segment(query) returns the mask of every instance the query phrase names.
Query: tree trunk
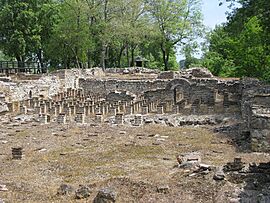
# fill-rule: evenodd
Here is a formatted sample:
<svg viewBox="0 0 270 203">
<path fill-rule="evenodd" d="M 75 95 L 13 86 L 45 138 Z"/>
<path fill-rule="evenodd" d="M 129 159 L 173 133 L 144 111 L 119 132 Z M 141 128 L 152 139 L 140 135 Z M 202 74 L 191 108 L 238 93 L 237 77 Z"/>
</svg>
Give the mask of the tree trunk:
<svg viewBox="0 0 270 203">
<path fill-rule="evenodd" d="M 67 69 L 70 69 L 70 58 L 68 58 L 67 61 Z"/>
<path fill-rule="evenodd" d="M 125 46 L 122 46 L 120 50 L 120 52 L 118 56 L 118 67 L 121 68 L 121 60 L 122 56 Z"/>
<path fill-rule="evenodd" d="M 106 46 L 104 42 L 102 42 L 101 50 L 100 57 L 100 68 L 101 66 L 102 70 L 105 70 L 106 66 L 105 68 L 105 64 L 106 50 Z"/>
<path fill-rule="evenodd" d="M 130 63 L 131 67 L 134 67 L 135 62 L 134 59 L 134 54 L 136 46 L 132 46 L 131 51 L 131 65 Z"/>
<path fill-rule="evenodd" d="M 167 71 L 169 70 L 168 63 L 169 57 L 169 53 L 167 53 L 166 48 L 165 50 L 162 46 L 161 50 L 162 49 L 163 60 L 164 66 L 164 70 Z"/>
<path fill-rule="evenodd" d="M 16 59 L 18 63 L 18 72 L 25 72 L 24 67 L 24 57 L 22 56 L 17 56 Z"/>
<path fill-rule="evenodd" d="M 169 57 L 170 49 L 167 48 L 163 46 L 162 42 L 161 45 L 160 43 L 163 57 L 164 68 L 164 71 L 168 71 L 169 69 Z"/>
<path fill-rule="evenodd" d="M 75 56 L 76 66 L 75 64 L 76 68 L 80 68 L 80 61 L 78 57 L 78 48 L 76 45 L 75 50 L 72 49 Z"/>
<path fill-rule="evenodd" d="M 87 68 L 92 68 L 91 57 L 91 53 L 89 49 L 88 48 L 87 55 Z"/>
<path fill-rule="evenodd" d="M 43 69 L 45 68 L 44 67 L 42 55 L 42 49 L 39 49 L 38 53 L 37 54 L 38 59 L 40 64 L 41 72 L 44 73 L 47 71 Z"/>
<path fill-rule="evenodd" d="M 169 51 L 167 51 L 166 56 L 166 63 L 167 71 L 168 71 L 170 67 L 169 66 Z"/>
<path fill-rule="evenodd" d="M 129 61 L 130 63 L 129 54 L 129 46 L 127 44 L 126 48 L 126 52 L 127 62 L 127 67 L 129 67 L 130 66 Z"/>
<path fill-rule="evenodd" d="M 100 60 L 100 65 L 103 71 L 105 70 L 106 66 L 105 62 L 106 52 L 106 44 L 103 40 L 102 43 L 101 47 Z M 108 12 L 107 8 L 108 10 L 108 0 L 105 0 L 104 3 L 103 18 L 104 16 L 104 23 L 107 23 Z"/>
</svg>

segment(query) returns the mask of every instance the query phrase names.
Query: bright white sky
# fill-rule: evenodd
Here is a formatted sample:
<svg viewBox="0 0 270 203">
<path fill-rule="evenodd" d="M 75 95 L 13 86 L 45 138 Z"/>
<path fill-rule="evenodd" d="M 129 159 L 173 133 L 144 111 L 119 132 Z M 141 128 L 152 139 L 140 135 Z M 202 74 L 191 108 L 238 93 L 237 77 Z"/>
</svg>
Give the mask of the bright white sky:
<svg viewBox="0 0 270 203">
<path fill-rule="evenodd" d="M 211 29 L 212 29 L 216 26 L 214 25 L 220 24 L 224 22 L 226 22 L 226 16 L 225 12 L 229 10 L 227 7 L 228 4 L 224 3 L 223 5 L 219 6 L 219 0 L 202 0 L 202 11 L 204 19 L 204 25 Z M 177 54 L 177 61 L 184 59 L 184 57 L 180 55 L 182 54 Z M 201 41 L 200 39 L 199 41 Z M 224 1 L 225 3 L 225 0 Z"/>
<path fill-rule="evenodd" d="M 216 25 L 226 21 L 226 17 L 225 12 L 228 11 L 227 4 L 224 3 L 223 5 L 219 6 L 219 1 L 217 0 L 202 0 L 202 11 L 204 18 L 204 24 L 209 27 L 212 28 L 216 27 L 214 26 Z"/>
</svg>

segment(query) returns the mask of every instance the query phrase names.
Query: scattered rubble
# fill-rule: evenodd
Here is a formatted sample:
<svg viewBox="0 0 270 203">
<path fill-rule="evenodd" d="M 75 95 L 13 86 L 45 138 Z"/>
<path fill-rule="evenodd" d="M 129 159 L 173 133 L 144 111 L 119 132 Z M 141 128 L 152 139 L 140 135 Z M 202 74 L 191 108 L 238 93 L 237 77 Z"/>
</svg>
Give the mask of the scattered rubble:
<svg viewBox="0 0 270 203">
<path fill-rule="evenodd" d="M 185 153 L 187 154 L 182 154 L 178 156 L 177 155 L 177 160 L 180 168 L 191 168 L 195 166 L 198 166 L 201 162 L 201 158 L 199 153 Z"/>
<path fill-rule="evenodd" d="M 65 184 L 61 184 L 57 191 L 57 194 L 60 195 L 72 195 L 70 194 L 74 192 L 74 188 L 72 186 Z"/>
<path fill-rule="evenodd" d="M 15 159 L 22 159 L 23 155 L 23 148 L 21 147 L 13 147 L 12 150 L 12 158 Z"/>
<path fill-rule="evenodd" d="M 226 179 L 225 178 L 225 174 L 222 168 L 220 167 L 219 166 L 216 170 L 215 175 L 214 173 L 213 179 L 218 181 Z"/>
<path fill-rule="evenodd" d="M 157 189 L 158 194 L 159 193 L 168 194 L 170 191 L 170 187 L 168 185 L 164 185 L 162 186 L 158 186 Z"/>
<path fill-rule="evenodd" d="M 223 167 L 223 171 L 225 172 L 236 171 L 240 171 L 245 167 L 243 161 L 242 163 L 241 158 L 237 157 L 239 158 L 235 158 L 234 161 L 235 162 L 229 162 Z"/>
<path fill-rule="evenodd" d="M 99 191 L 93 202 L 94 203 L 115 203 L 116 201 L 117 195 L 112 189 L 108 188 L 106 188 L 99 190 Z"/>
<path fill-rule="evenodd" d="M 8 190 L 6 186 L 7 185 L 1 185 L 0 183 L 0 191 L 8 191 Z"/>
<path fill-rule="evenodd" d="M 91 192 L 90 188 L 87 186 L 80 185 L 79 187 L 75 192 L 76 199 L 84 199 L 89 197 Z"/>
<path fill-rule="evenodd" d="M 140 68 L 114 69 L 104 71 L 96 68 L 89 70 L 60 70 L 53 73 L 31 79 L 31 74 L 22 79 L 0 78 L 0 136 L 1 180 L 9 186 L 0 185 L 1 196 L 7 201 L 14 195 L 14 202 L 22 202 L 30 196 L 30 202 L 59 201 L 75 202 L 84 199 L 98 203 L 105 202 L 159 201 L 164 202 L 247 202 L 268 202 L 270 198 L 269 183 L 270 166 L 267 162 L 267 155 L 246 154 L 241 153 L 254 151 L 270 153 L 270 129 L 269 120 L 270 116 L 270 86 L 258 81 L 247 79 L 229 79 L 215 78 L 208 70 L 195 68 L 179 72 L 161 72 Z M 93 181 L 98 184 L 94 187 L 81 185 L 75 190 L 71 185 L 63 184 L 56 188 L 62 180 L 73 185 L 86 184 Z M 128 176 L 127 180 L 116 182 L 114 177 Z M 174 167 L 176 153 L 178 165 Z M 50 195 L 57 190 L 57 197 Z M 24 154 L 25 148 L 27 156 L 22 159 Z M 235 194 L 231 191 L 239 189 Z M 10 149 L 12 154 L 12 159 L 10 159 Z M 22 161 L 11 160 L 16 158 Z M 220 197 L 221 201 L 215 201 Z"/>
</svg>

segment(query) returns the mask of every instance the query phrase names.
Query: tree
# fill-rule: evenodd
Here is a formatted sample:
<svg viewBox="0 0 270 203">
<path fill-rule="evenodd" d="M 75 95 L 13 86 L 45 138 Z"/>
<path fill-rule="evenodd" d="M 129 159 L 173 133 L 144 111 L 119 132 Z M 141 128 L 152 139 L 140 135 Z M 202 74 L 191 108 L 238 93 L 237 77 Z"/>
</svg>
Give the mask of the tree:
<svg viewBox="0 0 270 203">
<path fill-rule="evenodd" d="M 107 55 L 109 52 L 109 46 L 112 41 L 113 37 L 114 37 L 115 31 L 114 27 L 115 27 L 114 21 L 117 17 L 117 13 L 121 10 L 118 9 L 122 2 L 119 0 L 99 0 L 97 6 L 97 24 L 99 29 L 98 30 L 98 41 L 100 48 L 100 64 L 99 64 L 102 69 L 106 69 L 106 61 Z"/>
<path fill-rule="evenodd" d="M 127 66 L 134 66 L 135 51 L 139 54 L 139 48 L 142 44 L 146 43 L 147 39 L 151 34 L 152 25 L 149 22 L 149 17 L 146 12 L 146 5 L 143 0 L 128 0 L 123 3 L 120 8 L 121 12 L 118 13 L 118 16 L 115 21 L 116 27 L 116 33 L 115 40 L 119 40 L 120 47 L 120 51 L 118 61 L 120 67 L 121 57 L 124 50 L 127 58 L 126 62 Z"/>
<path fill-rule="evenodd" d="M 170 68 L 178 68 L 175 55 L 175 47 L 179 45 L 182 46 L 192 41 L 196 36 L 200 34 L 201 18 L 198 0 L 94 0 L 30 0 L 26 1 L 12 0 L 8 1 L 0 0 L 0 49 L 6 56 L 16 58 L 18 62 L 23 62 L 27 60 L 35 60 L 40 62 L 42 68 L 44 62 L 48 62 L 52 65 L 57 66 L 82 68 L 86 67 L 99 66 L 103 68 L 110 67 L 134 66 L 134 60 L 135 56 L 141 56 L 149 61 L 149 64 L 155 67 L 161 67 L 163 63 L 166 71 Z"/>
<path fill-rule="evenodd" d="M 47 41 L 50 36 L 50 27 L 52 26 L 54 19 L 51 18 L 54 8 L 52 5 L 54 5 L 54 1 L 50 0 L 41 1 L 41 0 L 24 1 L 14 0 L 6 1 L 2 0 L 0 3 L 0 47 L 6 55 L 11 57 L 15 57 L 21 66 L 27 59 L 38 58 L 41 63 L 42 59 L 41 58 L 43 46 Z"/>
<path fill-rule="evenodd" d="M 37 57 L 43 69 L 44 65 L 43 62 L 45 61 L 49 61 L 49 57 L 50 51 L 48 48 L 49 43 L 53 33 L 53 31 L 55 27 L 59 22 L 59 6 L 60 4 L 55 1 L 51 0 L 46 0 L 48 1 L 43 1 L 41 8 L 37 10 L 38 21 L 41 27 L 40 33 L 41 45 L 38 51 L 37 56 Z"/>
<path fill-rule="evenodd" d="M 266 23 L 267 16 L 269 16 L 269 12 L 267 12 L 265 6 L 269 4 L 269 1 L 261 0 L 256 1 L 252 0 L 242 1 L 243 0 L 235 1 L 229 1 L 233 3 L 236 2 L 241 3 L 241 7 L 232 7 L 233 11 L 229 14 L 227 22 L 221 26 L 215 28 L 209 39 L 209 48 L 204 55 L 204 63 L 214 74 L 223 76 L 244 77 L 242 76 L 255 77 L 266 80 L 270 80 L 269 76 L 270 70 L 270 36 L 268 31 L 269 27 L 269 21 Z"/>
<path fill-rule="evenodd" d="M 18 62 L 24 62 L 27 56 L 31 56 L 32 53 L 37 51 L 40 47 L 41 41 L 39 33 L 40 33 L 41 28 L 38 23 L 38 19 L 35 13 L 36 7 L 35 3 L 29 2 L 24 2 L 16 0 L 5 2 L 7 1 L 1 1 L 0 14 L 0 30 L 1 36 L 0 41 L 0 45 L 3 50 L 5 54 L 16 58 Z"/>
<path fill-rule="evenodd" d="M 157 34 L 158 42 L 160 46 L 162 53 L 163 61 L 165 70 L 169 70 L 169 60 L 170 54 L 174 48 L 178 45 L 180 46 L 192 40 L 201 34 L 202 22 L 202 18 L 200 8 L 200 2 L 197 0 L 150 0 L 150 11 L 157 28 Z"/>
<path fill-rule="evenodd" d="M 53 32 L 48 48 L 48 54 L 50 58 L 66 67 L 74 66 L 78 68 L 82 68 L 87 61 L 88 54 L 89 48 L 90 50 L 92 40 L 89 28 L 89 22 L 87 6 L 84 1 L 74 0 L 67 0 L 62 4 L 61 4 L 59 16 L 59 23 L 54 27 Z"/>
<path fill-rule="evenodd" d="M 236 47 L 235 41 L 231 38 L 229 36 L 224 30 L 224 26 L 217 26 L 209 35 L 207 38 L 209 44 L 205 45 L 209 48 L 205 48 L 205 52 L 203 58 L 203 66 L 207 67 L 214 75 L 219 76 L 228 77 L 228 76 L 232 77 L 236 77 L 235 70 L 236 65 L 233 62 L 233 58 L 236 53 L 235 49 Z"/>
<path fill-rule="evenodd" d="M 197 42 L 190 42 L 183 47 L 183 51 L 182 51 L 185 58 L 184 62 L 185 63 L 181 65 L 183 66 L 187 69 L 193 67 L 202 67 L 201 60 L 195 57 L 194 55 L 199 47 Z"/>
</svg>

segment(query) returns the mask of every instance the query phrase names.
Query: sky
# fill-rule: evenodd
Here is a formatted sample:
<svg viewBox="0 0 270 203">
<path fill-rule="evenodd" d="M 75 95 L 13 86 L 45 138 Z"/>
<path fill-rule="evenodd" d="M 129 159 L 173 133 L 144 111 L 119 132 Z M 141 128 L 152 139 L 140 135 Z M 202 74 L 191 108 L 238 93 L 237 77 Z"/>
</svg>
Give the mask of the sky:
<svg viewBox="0 0 270 203">
<path fill-rule="evenodd" d="M 230 11 L 229 10 L 227 7 L 228 4 L 224 3 L 223 5 L 219 6 L 219 0 L 202 0 L 202 7 L 203 19 L 204 25 L 211 29 L 212 29 L 216 26 L 214 25 L 220 24 L 224 22 L 226 22 L 226 11 Z M 184 59 L 184 58 L 181 54 L 177 54 L 177 61 Z M 201 54 L 200 53 L 198 57 L 200 57 Z M 201 41 L 200 39 L 199 41 Z"/>
<path fill-rule="evenodd" d="M 204 24 L 209 27 L 212 28 L 214 28 L 216 24 L 219 24 L 226 21 L 226 17 L 225 12 L 228 11 L 227 4 L 222 4 L 224 5 L 219 6 L 219 1 L 217 0 L 202 0 L 202 11 L 204 18 Z"/>
</svg>

